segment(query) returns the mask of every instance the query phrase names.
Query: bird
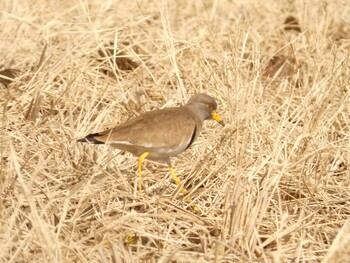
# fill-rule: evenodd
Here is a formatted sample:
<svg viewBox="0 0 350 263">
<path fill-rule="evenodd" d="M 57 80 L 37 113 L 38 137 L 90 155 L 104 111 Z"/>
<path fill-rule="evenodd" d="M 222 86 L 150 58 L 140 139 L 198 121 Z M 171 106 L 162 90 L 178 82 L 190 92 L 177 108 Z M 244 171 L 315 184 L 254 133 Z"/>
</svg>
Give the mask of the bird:
<svg viewBox="0 0 350 263">
<path fill-rule="evenodd" d="M 184 106 L 160 109 L 143 113 L 113 128 L 100 132 L 89 134 L 83 138 L 77 140 L 77 142 L 88 142 L 94 144 L 108 144 L 117 149 L 129 152 L 138 157 L 138 191 L 142 192 L 142 167 L 145 159 L 166 163 L 169 167 L 172 178 L 177 186 L 181 187 L 181 182 L 177 175 L 171 163 L 170 158 L 182 153 L 190 147 L 201 132 L 204 120 L 215 120 L 223 126 L 225 125 L 220 115 L 216 112 L 217 104 L 213 97 L 203 93 L 197 93 L 191 97 Z M 188 191 L 182 187 L 181 190 L 185 195 Z"/>
</svg>

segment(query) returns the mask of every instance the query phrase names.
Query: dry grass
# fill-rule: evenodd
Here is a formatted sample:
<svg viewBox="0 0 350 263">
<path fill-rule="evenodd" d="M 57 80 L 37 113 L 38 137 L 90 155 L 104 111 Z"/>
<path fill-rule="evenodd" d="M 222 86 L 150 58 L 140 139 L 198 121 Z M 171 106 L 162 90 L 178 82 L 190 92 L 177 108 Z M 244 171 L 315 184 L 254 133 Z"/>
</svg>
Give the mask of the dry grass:
<svg viewBox="0 0 350 263">
<path fill-rule="evenodd" d="M 348 1 L 258 1 L 96 1 L 18 1 L 2 0 L 0 4 L 1 60 L 1 141 L 0 262 L 332 262 L 344 262 L 350 258 L 350 115 L 349 81 L 350 21 L 350 6 Z M 172 161 L 178 174 L 184 180 L 201 212 L 198 216 L 171 182 L 169 170 L 164 165 L 146 162 L 144 178 L 145 192 L 140 195 L 135 193 L 136 158 L 108 147 L 76 144 L 76 138 L 110 127 L 144 111 L 183 104 L 194 92 L 205 92 L 215 97 L 219 106 L 218 110 L 227 124 L 224 129 L 213 122 L 207 122 L 203 133 L 192 148 Z"/>
</svg>

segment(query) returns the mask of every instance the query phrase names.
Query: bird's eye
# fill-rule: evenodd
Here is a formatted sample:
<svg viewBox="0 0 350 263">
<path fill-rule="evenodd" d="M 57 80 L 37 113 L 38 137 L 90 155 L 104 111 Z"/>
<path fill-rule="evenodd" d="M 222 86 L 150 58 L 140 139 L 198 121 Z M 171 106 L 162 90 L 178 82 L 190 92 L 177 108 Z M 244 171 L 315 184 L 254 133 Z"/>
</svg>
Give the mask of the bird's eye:
<svg viewBox="0 0 350 263">
<path fill-rule="evenodd" d="M 208 103 L 206 106 L 207 106 L 207 108 L 211 110 L 212 108 L 213 110 L 213 106 L 212 105 Z"/>
</svg>

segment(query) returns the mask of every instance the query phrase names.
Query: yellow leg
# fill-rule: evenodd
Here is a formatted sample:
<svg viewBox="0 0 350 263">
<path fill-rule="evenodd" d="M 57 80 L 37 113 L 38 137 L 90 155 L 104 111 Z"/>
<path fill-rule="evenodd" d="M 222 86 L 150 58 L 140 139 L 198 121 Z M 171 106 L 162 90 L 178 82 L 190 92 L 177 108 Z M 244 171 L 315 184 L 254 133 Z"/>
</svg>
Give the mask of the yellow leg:
<svg viewBox="0 0 350 263">
<path fill-rule="evenodd" d="M 183 194 L 187 194 L 188 191 L 183 187 L 182 188 L 181 186 L 181 182 L 180 180 L 177 176 L 175 172 L 173 167 L 170 165 L 169 164 L 171 174 L 174 181 L 178 187 L 181 187 L 181 191 L 182 191 Z M 192 207 L 195 212 L 199 212 L 199 210 L 197 206 L 196 205 L 192 205 Z M 193 201 L 191 197 L 189 195 L 188 198 L 189 202 L 192 202 Z"/>
<path fill-rule="evenodd" d="M 142 191 L 142 181 L 141 183 L 142 177 L 142 166 L 144 159 L 151 153 L 147 151 L 148 152 L 143 153 L 138 159 L 138 178 L 139 176 L 138 189 L 139 193 L 143 192 Z"/>
</svg>

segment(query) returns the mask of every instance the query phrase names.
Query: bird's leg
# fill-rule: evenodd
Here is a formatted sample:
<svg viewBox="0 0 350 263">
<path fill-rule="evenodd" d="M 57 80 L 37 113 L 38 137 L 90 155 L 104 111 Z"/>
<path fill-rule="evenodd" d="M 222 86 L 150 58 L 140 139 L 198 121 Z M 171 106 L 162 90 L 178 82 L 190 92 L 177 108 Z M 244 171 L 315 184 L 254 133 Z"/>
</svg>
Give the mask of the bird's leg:
<svg viewBox="0 0 350 263">
<path fill-rule="evenodd" d="M 172 177 L 172 178 L 177 186 L 180 187 L 181 185 L 181 181 L 177 176 L 175 172 L 173 167 L 170 165 L 169 165 Z M 183 187 L 181 187 L 181 190 L 183 194 L 187 194 L 187 190 Z"/>
<path fill-rule="evenodd" d="M 178 187 L 181 187 L 181 191 L 183 194 L 187 194 L 188 191 L 183 187 L 181 186 L 181 182 L 179 178 L 177 176 L 174 170 L 174 169 L 170 163 L 168 163 L 172 177 L 174 181 Z M 199 212 L 199 210 L 197 206 L 193 204 L 192 207 L 195 212 Z M 192 198 L 189 195 L 188 198 L 189 202 L 193 202 Z"/>
<path fill-rule="evenodd" d="M 138 192 L 141 193 L 142 191 L 142 181 L 141 183 L 142 177 L 142 166 L 144 159 L 151 153 L 148 151 L 144 153 L 140 156 L 139 155 L 138 162 L 138 175 L 139 179 L 138 186 Z"/>
</svg>

